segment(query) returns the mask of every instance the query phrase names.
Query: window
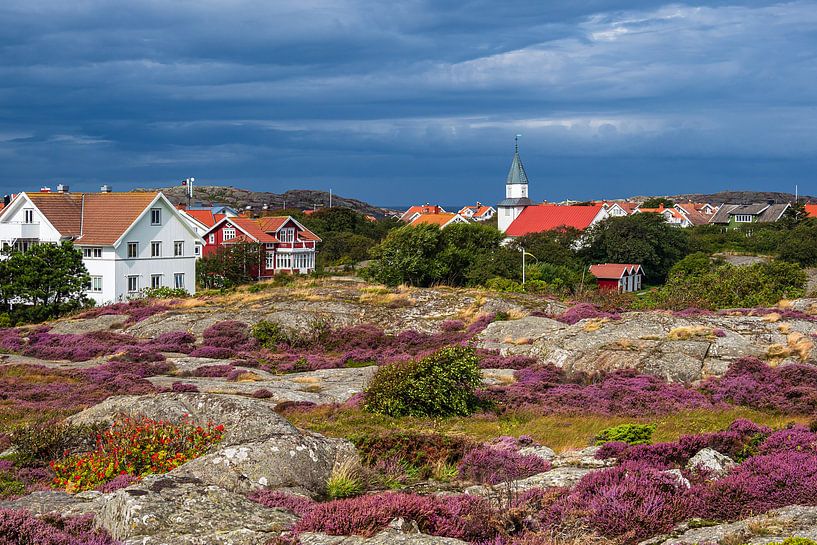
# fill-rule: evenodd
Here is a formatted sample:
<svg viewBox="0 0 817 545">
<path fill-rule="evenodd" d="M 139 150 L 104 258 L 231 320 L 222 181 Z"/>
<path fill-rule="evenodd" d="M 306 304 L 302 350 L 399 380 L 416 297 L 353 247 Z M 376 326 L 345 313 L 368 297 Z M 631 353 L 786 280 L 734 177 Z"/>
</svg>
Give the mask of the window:
<svg viewBox="0 0 817 545">
<path fill-rule="evenodd" d="M 184 242 L 182 241 L 175 241 L 174 244 L 174 256 L 183 256 L 184 254 Z"/>
<path fill-rule="evenodd" d="M 91 248 L 83 248 L 83 258 L 102 258 L 102 248 L 97 247 Z"/>
<path fill-rule="evenodd" d="M 509 208 L 505 208 L 505 216 L 508 217 L 511 215 L 511 209 Z"/>
<path fill-rule="evenodd" d="M 161 209 L 159 208 L 154 208 L 150 210 L 151 214 L 151 225 L 161 225 Z"/>
<path fill-rule="evenodd" d="M 27 208 L 29 209 L 24 209 L 24 222 L 28 224 L 33 223 L 34 214 L 33 209 Z"/>
<path fill-rule="evenodd" d="M 223 230 L 223 240 L 225 241 L 233 239 L 236 237 L 236 231 L 234 227 L 225 227 Z"/>
<path fill-rule="evenodd" d="M 287 269 L 291 268 L 291 254 L 285 254 L 279 253 L 276 257 L 276 269 Z"/>
<path fill-rule="evenodd" d="M 127 287 L 128 292 L 133 293 L 138 291 L 139 287 L 138 276 L 127 276 L 127 283 L 128 289 Z"/>
<path fill-rule="evenodd" d="M 183 289 L 185 288 L 184 283 L 184 273 L 175 273 L 174 276 L 174 287 L 177 289 Z"/>
<path fill-rule="evenodd" d="M 216 243 L 215 242 L 215 234 L 210 234 L 208 240 L 210 244 Z"/>
<path fill-rule="evenodd" d="M 161 287 L 161 281 L 162 275 L 160 274 L 155 274 L 151 275 L 151 288 L 157 288 Z"/>
<path fill-rule="evenodd" d="M 281 229 L 279 234 L 279 238 L 281 242 L 288 243 L 294 242 L 295 230 L 294 228 L 284 228 L 286 229 Z"/>
<path fill-rule="evenodd" d="M 151 244 L 151 257 L 161 257 L 161 241 L 152 241 Z"/>
<path fill-rule="evenodd" d="M 274 269 L 274 253 L 267 253 L 266 256 L 266 270 L 270 270 Z"/>
<path fill-rule="evenodd" d="M 735 217 L 735 221 L 737 222 L 748 223 L 752 222 L 753 215 L 736 215 Z"/>
<path fill-rule="evenodd" d="M 138 256 L 138 242 L 128 242 L 127 253 L 127 257 L 130 258 L 137 258 Z"/>
<path fill-rule="evenodd" d="M 194 248 L 194 254 L 196 255 L 200 255 L 201 249 L 201 248 L 197 243 Z"/>
<path fill-rule="evenodd" d="M 88 284 L 86 287 L 87 291 L 96 292 L 102 292 L 102 276 L 91 276 Z"/>
</svg>

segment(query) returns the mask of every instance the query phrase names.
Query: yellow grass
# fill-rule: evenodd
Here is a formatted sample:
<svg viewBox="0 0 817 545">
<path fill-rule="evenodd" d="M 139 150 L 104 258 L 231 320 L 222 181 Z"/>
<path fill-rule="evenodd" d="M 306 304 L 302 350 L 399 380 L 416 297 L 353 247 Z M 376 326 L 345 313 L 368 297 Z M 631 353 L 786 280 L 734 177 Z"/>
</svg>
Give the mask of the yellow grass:
<svg viewBox="0 0 817 545">
<path fill-rule="evenodd" d="M 467 436 L 476 440 L 485 441 L 504 435 L 517 436 L 527 434 L 558 452 L 568 450 L 583 448 L 590 445 L 597 434 L 606 428 L 625 423 L 656 423 L 654 441 L 674 441 L 681 435 L 722 430 L 737 418 L 747 418 L 759 424 L 779 428 L 790 422 L 807 423 L 808 417 L 779 416 L 743 408 L 713 411 L 702 410 L 681 412 L 659 417 L 632 418 L 613 416 L 583 415 L 574 416 L 554 415 L 543 416 L 520 412 L 498 417 L 492 415 L 439 419 L 407 417 L 397 419 L 368 413 L 355 409 L 336 409 L 322 407 L 306 412 L 293 412 L 285 416 L 297 426 L 335 437 L 349 437 L 363 433 L 387 430 L 408 430 L 434 432 Z"/>
<path fill-rule="evenodd" d="M 714 328 L 707 326 L 700 325 L 696 326 L 684 326 L 673 328 L 668 334 L 668 339 L 673 340 L 686 340 L 698 337 L 705 337 L 714 336 Z"/>
</svg>

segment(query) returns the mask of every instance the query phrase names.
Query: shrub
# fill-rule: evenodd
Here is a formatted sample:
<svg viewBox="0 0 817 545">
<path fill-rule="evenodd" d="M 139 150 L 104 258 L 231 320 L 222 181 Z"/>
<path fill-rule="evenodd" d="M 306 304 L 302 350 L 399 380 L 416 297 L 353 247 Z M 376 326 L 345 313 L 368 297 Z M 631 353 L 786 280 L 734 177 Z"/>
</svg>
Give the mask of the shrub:
<svg viewBox="0 0 817 545">
<path fill-rule="evenodd" d="M 646 425 L 638 424 L 623 424 L 602 430 L 596 438 L 596 444 L 601 445 L 608 442 L 623 442 L 631 445 L 644 444 L 650 443 L 652 435 L 656 428 L 655 424 Z"/>
<path fill-rule="evenodd" d="M 190 383 L 178 382 L 174 382 L 171 386 L 171 391 L 178 393 L 192 393 L 199 392 L 199 388 L 194 384 Z"/>
<path fill-rule="evenodd" d="M 524 478 L 550 470 L 551 464 L 537 455 L 522 455 L 512 450 L 484 446 L 480 446 L 466 453 L 460 462 L 458 468 L 461 477 L 481 483 L 492 485 Z"/>
<path fill-rule="evenodd" d="M 360 495 L 364 489 L 363 484 L 359 475 L 359 466 L 355 463 L 348 461 L 334 468 L 327 482 L 326 492 L 328 499 L 338 499 L 349 498 Z"/>
<path fill-rule="evenodd" d="M 248 325 L 239 321 L 231 320 L 216 323 L 204 330 L 202 334 L 203 338 L 202 347 L 211 347 L 227 349 L 234 351 L 252 350 L 257 346 L 254 339 L 250 338 Z"/>
<path fill-rule="evenodd" d="M 94 451 L 66 457 L 50 464 L 56 475 L 54 483 L 70 492 L 75 492 L 92 489 L 120 475 L 126 474 L 137 476 L 153 473 L 163 473 L 203 454 L 214 444 L 221 440 L 225 428 L 210 424 L 205 427 L 198 426 L 186 421 L 177 424 L 149 419 L 135 420 L 126 418 L 113 424 L 109 430 L 99 436 Z"/>
<path fill-rule="evenodd" d="M 90 515 L 64 518 L 54 514 L 37 517 L 29 511 L 25 510 L 0 509 L 0 542 L 4 544 L 13 544 L 22 545 L 26 544 L 47 545 L 114 545 L 119 542 L 112 540 L 103 530 L 94 529 L 93 519 Z"/>
<path fill-rule="evenodd" d="M 172 288 L 164 286 L 166 287 L 152 288 L 148 288 L 144 290 L 144 297 L 156 299 L 175 299 L 186 298 L 190 296 L 189 292 L 182 288 Z"/>
<path fill-rule="evenodd" d="M 280 344 L 287 343 L 290 341 L 290 336 L 280 323 L 263 320 L 255 324 L 252 328 L 252 335 L 261 347 L 273 350 Z"/>
<path fill-rule="evenodd" d="M 459 495 L 440 497 L 387 492 L 382 494 L 362 496 L 355 498 L 315 504 L 295 526 L 295 532 L 322 532 L 332 535 L 357 535 L 369 537 L 386 528 L 393 519 L 399 517 L 416 522 L 421 532 L 431 535 L 457 538 L 469 541 L 489 540 L 496 535 L 496 530 L 489 525 L 495 514 L 485 499 L 473 496 Z"/>
<path fill-rule="evenodd" d="M 147 341 L 143 345 L 144 348 L 153 350 L 159 352 L 168 352 L 189 353 L 193 350 L 193 346 L 196 340 L 193 334 L 183 331 L 174 331 L 161 334 Z"/>
<path fill-rule="evenodd" d="M 817 541 L 812 540 L 807 538 L 797 537 L 790 537 L 783 540 L 784 541 L 770 543 L 769 545 L 817 545 Z"/>
<path fill-rule="evenodd" d="M 273 397 L 273 393 L 266 389 L 262 388 L 252 392 L 251 397 L 258 399 L 267 399 Z"/>
<path fill-rule="evenodd" d="M 589 303 L 579 303 L 569 308 L 555 318 L 557 320 L 572 325 L 584 319 L 595 318 L 599 319 L 603 318 L 614 319 L 620 319 L 620 314 L 613 312 L 608 312 L 600 310 L 597 306 Z"/>
<path fill-rule="evenodd" d="M 43 466 L 63 455 L 67 451 L 75 452 L 92 449 L 98 435 L 108 427 L 102 424 L 86 425 L 75 425 L 52 421 L 47 421 L 19 427 L 10 432 L 10 442 L 14 449 L 14 459 L 20 466 Z"/>
<path fill-rule="evenodd" d="M 233 365 L 227 364 L 222 365 L 207 365 L 198 367 L 192 371 L 191 375 L 196 377 L 225 378 L 236 369 Z"/>
<path fill-rule="evenodd" d="M 396 362 L 380 368 L 373 377 L 367 389 L 364 407 L 369 411 L 396 417 L 403 416 L 439 416 L 468 415 L 474 410 L 475 404 L 474 392 L 481 382 L 481 378 L 474 349 L 459 347 L 448 347 L 417 361 Z"/>
</svg>

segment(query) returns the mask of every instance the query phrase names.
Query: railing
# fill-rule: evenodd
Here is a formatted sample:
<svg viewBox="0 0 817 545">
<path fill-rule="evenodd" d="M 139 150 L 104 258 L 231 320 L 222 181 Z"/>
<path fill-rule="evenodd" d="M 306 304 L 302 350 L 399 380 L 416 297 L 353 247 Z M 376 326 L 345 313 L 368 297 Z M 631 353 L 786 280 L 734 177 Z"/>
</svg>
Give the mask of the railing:
<svg viewBox="0 0 817 545">
<path fill-rule="evenodd" d="M 18 239 L 22 238 L 29 239 L 38 239 L 40 234 L 40 223 L 11 222 L 0 223 L 0 238 L 5 239 Z"/>
</svg>

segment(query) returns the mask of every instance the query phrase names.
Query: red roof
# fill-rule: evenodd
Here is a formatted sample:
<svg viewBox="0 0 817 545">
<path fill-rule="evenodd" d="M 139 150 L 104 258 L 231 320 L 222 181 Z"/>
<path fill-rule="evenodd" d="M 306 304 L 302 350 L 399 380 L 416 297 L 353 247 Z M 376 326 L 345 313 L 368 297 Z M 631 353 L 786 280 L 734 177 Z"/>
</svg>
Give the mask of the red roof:
<svg viewBox="0 0 817 545">
<path fill-rule="evenodd" d="M 285 225 L 290 220 L 294 221 L 290 216 L 270 216 L 253 219 L 239 216 L 226 218 L 227 221 L 233 224 L 258 242 L 265 243 L 276 243 L 281 242 L 275 235 L 279 229 Z M 321 242 L 320 238 L 308 229 L 304 228 L 298 224 L 299 228 L 298 236 L 299 240 Z M 235 240 L 244 240 L 238 238 Z M 221 223 L 220 219 L 217 224 Z"/>
<path fill-rule="evenodd" d="M 187 214 L 207 227 L 211 227 L 215 225 L 216 221 L 215 217 L 211 210 L 198 210 L 200 209 L 193 210 L 189 210 L 181 209 Z"/>
<path fill-rule="evenodd" d="M 425 224 L 443 226 L 452 221 L 457 215 L 453 213 L 438 213 L 434 214 L 428 213 L 430 214 L 421 214 L 409 224 L 412 225 L 416 225 Z"/>
<path fill-rule="evenodd" d="M 550 204 L 543 204 L 526 207 L 507 229 L 506 236 L 522 236 L 528 234 L 552 230 L 561 227 L 571 227 L 581 230 L 588 228 L 603 209 L 602 205 L 582 206 L 577 205 L 565 206 Z"/>
<path fill-rule="evenodd" d="M 424 205 L 412 206 L 405 212 L 401 215 L 400 219 L 403 221 L 410 221 L 411 217 L 415 214 L 434 214 L 445 213 L 445 210 L 441 206 L 433 205 L 426 204 Z"/>
<path fill-rule="evenodd" d="M 266 232 L 259 224 L 258 220 L 240 217 L 233 217 L 228 219 L 228 222 L 232 223 L 238 227 L 247 234 L 257 241 L 263 243 L 276 243 L 280 241 L 274 236 Z"/>
<path fill-rule="evenodd" d="M 641 266 L 636 264 L 597 264 L 590 266 L 589 270 L 592 275 L 598 279 L 619 279 L 626 274 L 632 274 L 635 272 L 641 272 Z"/>
<path fill-rule="evenodd" d="M 806 204 L 805 206 L 805 210 L 808 216 L 811 217 L 817 217 L 817 204 Z"/>
</svg>

